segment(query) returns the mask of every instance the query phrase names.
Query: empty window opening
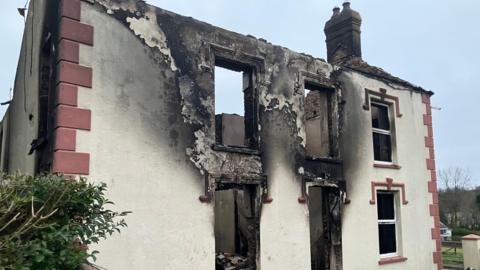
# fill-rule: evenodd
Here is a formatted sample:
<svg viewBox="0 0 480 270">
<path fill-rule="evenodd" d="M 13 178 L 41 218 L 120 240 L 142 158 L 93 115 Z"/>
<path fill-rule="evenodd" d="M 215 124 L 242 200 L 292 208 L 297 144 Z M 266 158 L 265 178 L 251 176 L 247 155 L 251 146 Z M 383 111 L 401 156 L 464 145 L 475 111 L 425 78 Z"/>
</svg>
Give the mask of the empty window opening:
<svg viewBox="0 0 480 270">
<path fill-rule="evenodd" d="M 228 61 L 217 59 L 214 72 L 215 82 L 215 117 L 216 143 L 226 146 L 244 147 L 248 147 L 252 148 L 256 146 L 256 104 L 254 92 L 253 75 L 252 69 L 247 66 L 233 63 Z"/>
<path fill-rule="evenodd" d="M 8 173 L 9 167 L 9 140 L 10 136 L 9 127 L 10 111 L 9 113 L 8 109 L 3 120 L 1 124 L 1 129 L 0 142 L 1 146 L 0 151 L 0 173 Z"/>
<path fill-rule="evenodd" d="M 323 189 L 320 187 L 310 187 L 308 192 L 309 196 L 309 212 L 310 234 L 311 268 L 313 270 L 323 270 L 328 269 L 328 260 L 326 260 L 328 252 L 327 251 L 327 240 L 325 227 L 326 221 L 324 217 L 325 213 L 324 208 L 325 204 L 324 202 Z"/>
<path fill-rule="evenodd" d="M 38 137 L 31 142 L 31 147 L 29 154 L 36 152 L 35 169 L 36 173 L 41 173 L 51 171 L 51 157 L 53 154 L 52 140 L 48 139 L 51 134 L 55 121 L 56 121 L 54 112 L 57 104 L 56 100 L 57 96 L 56 85 L 57 84 L 55 68 L 57 63 L 57 59 L 55 55 L 55 40 L 53 37 L 56 33 L 46 32 L 43 35 L 43 45 L 39 59 L 40 63 L 39 69 L 40 75 L 38 93 Z M 52 25 L 56 23 L 54 19 L 47 23 Z M 44 28 L 48 29 L 49 27 Z"/>
<path fill-rule="evenodd" d="M 384 104 L 376 103 L 371 103 L 371 110 L 372 126 L 373 136 L 374 158 L 375 161 L 392 162 L 392 128 L 389 111 L 390 109 L 388 105 Z"/>
<path fill-rule="evenodd" d="M 259 211 L 260 199 L 255 185 L 245 185 L 239 187 L 215 191 L 215 229 L 216 270 L 257 269 L 256 265 L 259 243 Z"/>
<path fill-rule="evenodd" d="M 305 81 L 305 120 L 306 142 L 306 152 L 308 156 L 319 157 L 328 157 L 331 155 L 330 126 L 330 115 L 329 94 L 328 90 Z"/>
<path fill-rule="evenodd" d="M 380 255 L 384 257 L 389 256 L 394 256 L 398 255 L 397 248 L 397 219 L 395 197 L 395 193 L 391 192 L 377 191 L 377 204 L 378 224 L 379 246 Z"/>
<path fill-rule="evenodd" d="M 244 116 L 243 95 L 243 91 L 242 87 L 243 83 L 243 71 L 238 71 L 232 70 L 218 66 L 215 66 L 215 112 L 219 114 L 221 113 L 232 114 L 236 114 L 243 117 Z"/>
</svg>

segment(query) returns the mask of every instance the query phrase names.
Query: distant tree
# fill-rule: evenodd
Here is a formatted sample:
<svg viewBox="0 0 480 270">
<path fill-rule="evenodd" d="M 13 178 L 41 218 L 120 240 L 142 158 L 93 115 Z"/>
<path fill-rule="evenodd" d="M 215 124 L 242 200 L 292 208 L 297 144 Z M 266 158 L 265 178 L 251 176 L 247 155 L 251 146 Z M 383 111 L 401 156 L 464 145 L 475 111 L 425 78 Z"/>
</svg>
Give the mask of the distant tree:
<svg viewBox="0 0 480 270">
<path fill-rule="evenodd" d="M 471 188 L 471 177 L 470 173 L 467 169 L 459 167 L 449 167 L 449 168 L 440 170 L 438 173 L 438 177 L 441 184 L 440 195 L 440 202 L 442 210 L 447 219 L 447 223 L 456 227 L 460 226 L 460 218 L 467 218 L 467 216 L 473 217 L 474 216 L 472 211 L 467 211 L 467 208 L 471 208 L 472 203 L 475 204 L 475 199 L 472 200 L 467 191 Z"/>
<path fill-rule="evenodd" d="M 439 170 L 438 175 L 439 179 L 442 184 L 442 188 L 449 190 L 465 190 L 471 188 L 471 176 L 469 170 L 461 167 L 448 167 L 450 168 Z"/>
<path fill-rule="evenodd" d="M 476 196 L 475 205 L 476 203 L 477 210 L 480 210 L 480 193 L 477 193 Z"/>
</svg>

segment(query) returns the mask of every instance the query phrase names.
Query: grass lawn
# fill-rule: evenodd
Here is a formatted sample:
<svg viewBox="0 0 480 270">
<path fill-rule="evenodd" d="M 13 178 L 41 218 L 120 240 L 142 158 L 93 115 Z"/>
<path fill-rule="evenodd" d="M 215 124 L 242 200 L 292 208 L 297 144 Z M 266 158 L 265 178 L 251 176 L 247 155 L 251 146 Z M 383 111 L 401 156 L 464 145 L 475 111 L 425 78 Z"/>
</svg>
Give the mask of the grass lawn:
<svg viewBox="0 0 480 270">
<path fill-rule="evenodd" d="M 449 248 L 443 247 L 442 249 L 443 261 L 444 265 L 449 265 L 454 266 L 459 265 L 463 265 L 463 251 L 461 248 L 457 248 L 455 254 L 455 250 L 451 248 Z"/>
</svg>

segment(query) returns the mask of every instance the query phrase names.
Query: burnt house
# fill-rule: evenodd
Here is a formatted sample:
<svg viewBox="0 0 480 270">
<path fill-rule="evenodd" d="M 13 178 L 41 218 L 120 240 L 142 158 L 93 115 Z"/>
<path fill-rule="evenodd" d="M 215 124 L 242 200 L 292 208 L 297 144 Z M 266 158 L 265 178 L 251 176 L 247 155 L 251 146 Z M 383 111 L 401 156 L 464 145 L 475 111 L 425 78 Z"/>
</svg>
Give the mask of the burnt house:
<svg viewBox="0 0 480 270">
<path fill-rule="evenodd" d="M 98 264 L 109 269 L 346 269 L 442 269 L 438 207 L 430 98 L 433 93 L 370 65 L 361 58 L 361 16 L 347 3 L 336 9 L 325 27 L 328 61 L 287 49 L 256 38 L 235 33 L 134 0 L 34 0 L 30 4 L 12 102 L 1 124 L 1 167 L 4 172 L 20 171 L 31 174 L 53 172 L 105 182 L 110 186 L 109 195 L 119 208 L 133 211 L 128 219 L 129 229 L 96 247 L 102 252 Z M 239 104 L 239 112 L 218 111 L 219 97 L 226 90 L 235 92 L 243 98 L 230 102 Z M 232 72 L 238 79 L 225 90 L 215 82 L 222 72 Z"/>
</svg>

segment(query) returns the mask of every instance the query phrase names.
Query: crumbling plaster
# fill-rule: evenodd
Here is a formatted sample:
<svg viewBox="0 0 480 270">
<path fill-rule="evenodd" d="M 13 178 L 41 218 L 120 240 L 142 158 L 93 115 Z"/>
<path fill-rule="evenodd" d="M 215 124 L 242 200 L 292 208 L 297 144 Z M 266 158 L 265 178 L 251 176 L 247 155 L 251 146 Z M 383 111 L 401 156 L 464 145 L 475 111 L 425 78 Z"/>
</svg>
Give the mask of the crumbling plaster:
<svg viewBox="0 0 480 270">
<path fill-rule="evenodd" d="M 113 175 L 107 175 L 104 164 L 100 164 L 96 160 L 108 159 L 108 152 L 114 149 L 112 143 L 119 140 L 118 135 L 106 142 L 107 135 L 118 132 L 128 144 L 116 151 L 123 157 L 109 159 L 107 167 L 124 166 L 134 157 L 145 166 L 154 166 L 140 173 L 144 179 L 152 178 L 154 171 L 161 170 L 157 177 L 172 191 L 181 183 L 191 181 L 182 185 L 182 196 L 189 199 L 183 205 L 198 204 L 195 216 L 197 223 L 206 218 L 211 221 L 195 228 L 207 238 L 197 242 L 197 246 L 205 245 L 205 251 L 213 242 L 213 235 L 204 234 L 212 228 L 202 228 L 213 222 L 211 205 L 198 203 L 198 196 L 202 194 L 203 176 L 227 174 L 247 178 L 251 175 L 268 175 L 269 189 L 275 203 L 262 208 L 260 232 L 261 242 L 260 261 L 263 269 L 275 269 L 275 265 L 281 265 L 284 257 L 291 255 L 293 244 L 295 257 L 289 262 L 291 269 L 307 269 L 309 265 L 309 244 L 308 207 L 297 202 L 301 190 L 302 178 L 302 168 L 305 157 L 305 131 L 303 117 L 304 96 L 303 87 L 304 72 L 314 75 L 328 82 L 333 68 L 323 60 L 300 54 L 253 37 L 234 33 L 185 17 L 147 5 L 142 1 L 110 1 L 98 0 L 91 4 L 84 1 L 82 15 L 87 22 L 95 27 L 95 45 L 92 49 L 81 47 L 81 64 L 94 67 L 94 90 L 79 95 L 79 103 L 88 104 L 92 111 L 92 131 L 88 134 L 80 132 L 77 139 L 79 151 L 91 152 L 91 177 L 101 179 L 108 177 L 113 185 L 112 192 L 119 196 L 128 190 L 148 199 L 148 189 L 157 190 L 156 186 L 147 179 L 144 188 L 135 191 L 119 181 L 121 175 L 134 179 L 139 178 L 121 169 Z M 215 142 L 214 109 L 214 83 L 215 51 L 219 48 L 225 51 L 233 60 L 254 65 L 257 90 L 259 145 L 258 154 L 220 151 L 211 149 Z M 133 218 L 133 226 L 140 226 L 146 208 L 137 204 L 124 203 L 136 209 L 128 209 L 141 214 Z M 281 244 L 275 243 L 279 233 L 271 228 L 279 226 L 284 229 L 287 237 Z M 163 209 L 159 215 L 166 217 L 169 211 Z M 148 146 L 154 147 L 156 154 L 149 153 Z M 153 165 L 152 160 L 160 161 L 165 165 Z M 108 130 L 101 130 L 112 123 L 117 123 Z M 163 225 L 165 231 L 169 231 L 168 222 Z M 168 156 L 179 163 L 168 162 Z M 295 220 L 303 220 L 301 227 Z M 184 164 L 184 160 L 189 160 L 190 166 Z M 209 187 L 215 188 L 214 183 L 209 183 Z M 102 55 L 101 59 L 96 59 L 95 55 Z M 154 261 L 150 258 L 144 265 Z M 163 95 L 163 100 L 154 97 Z M 133 46 L 132 38 L 138 42 Z M 192 185 L 186 190 L 184 185 Z M 136 147 L 140 153 L 134 153 Z"/>
<path fill-rule="evenodd" d="M 260 216 L 260 253 L 257 257 L 262 269 L 310 269 L 309 211 L 307 205 L 300 203 L 301 185 L 319 185 L 330 192 L 331 202 L 328 218 L 334 223 L 329 255 L 332 269 L 356 269 L 359 264 L 369 269 L 383 269 L 378 264 L 378 236 L 375 207 L 369 204 L 370 196 L 369 181 L 383 181 L 387 176 L 403 183 L 410 203 L 401 206 L 401 243 L 407 262 L 390 265 L 391 269 L 431 269 L 432 263 L 431 252 L 424 249 L 435 249 L 429 230 L 434 226 L 426 206 L 433 203 L 425 182 L 431 177 L 425 166 L 425 158 L 429 153 L 424 144 L 425 129 L 422 117 L 425 109 L 421 96 L 423 90 L 391 79 L 348 68 L 334 67 L 322 60 L 273 45 L 262 39 L 238 34 L 157 8 L 138 0 L 82 0 L 81 22 L 94 27 L 94 47 L 80 44 L 80 65 L 93 69 L 93 89 L 79 87 L 78 107 L 92 110 L 91 131 L 77 130 L 76 151 L 90 154 L 90 179 L 105 182 L 110 186 L 109 195 L 119 209 L 134 211 L 127 219 L 129 227 L 109 241 L 90 247 L 102 251 L 99 264 L 112 269 L 157 269 L 159 264 L 166 269 L 214 269 L 215 246 L 213 205 L 199 202 L 198 197 L 205 192 L 205 184 L 212 192 L 216 187 L 216 180 L 205 176 L 214 176 L 226 181 L 243 181 L 267 179 L 269 196 L 274 201 L 262 206 Z M 258 149 L 250 152 L 212 148 L 215 143 L 214 78 L 215 57 L 219 50 L 235 62 L 251 65 L 255 71 L 256 98 L 258 102 Z M 47 1 L 38 0 L 34 13 L 29 13 L 15 85 L 14 97 L 3 125 L 8 125 L 10 132 L 9 171 L 35 172 L 35 155 L 25 158 L 30 144 L 38 132 L 38 71 L 35 66 L 41 43 L 44 12 Z M 388 94 L 399 98 L 402 116 L 395 120 L 396 139 L 396 160 L 402 168 L 397 170 L 373 168 L 370 112 L 363 109 L 365 88 L 373 90 L 384 88 Z M 332 111 L 333 156 L 329 163 L 305 157 L 304 95 L 303 84 L 306 77 L 335 90 L 330 104 Z M 325 177 L 325 171 L 342 171 L 342 159 L 344 167 L 342 181 Z M 30 89 L 25 97 L 22 89 Z"/>
<path fill-rule="evenodd" d="M 93 68 L 93 88 L 79 91 L 78 102 L 80 106 L 92 109 L 92 128 L 90 132 L 77 132 L 77 151 L 91 153 L 90 180 L 106 182 L 109 187 L 108 197 L 116 202 L 115 208 L 132 211 L 127 218 L 128 227 L 121 234 L 90 248 L 100 250 L 102 254 L 96 264 L 112 269 L 157 269 L 159 265 L 166 269 L 214 269 L 213 209 L 211 205 L 199 203 L 198 196 L 204 191 L 202 177 L 185 154 L 185 149 L 193 140 L 193 129 L 184 123 L 181 115 L 180 94 L 170 89 L 176 89 L 175 73 L 171 71 L 170 64 L 158 52 L 158 48 L 151 48 L 142 43 L 125 24 L 106 13 L 102 6 L 82 2 L 82 22 L 95 26 L 94 47 L 80 46 L 80 64 Z M 172 243 L 189 243 L 188 245 Z"/>
<path fill-rule="evenodd" d="M 249 173 L 262 173 L 261 157 L 249 156 L 215 151 L 210 147 L 215 143 L 213 122 L 214 108 L 213 74 L 214 66 L 210 45 L 216 44 L 232 50 L 236 56 L 243 54 L 252 55 L 263 60 L 263 72 L 257 79 L 258 98 L 260 109 L 260 119 L 258 127 L 260 134 L 260 140 L 268 135 L 262 132 L 262 127 L 265 122 L 274 120 L 266 118 L 268 112 L 275 110 L 282 112 L 281 117 L 289 117 L 287 122 L 291 123 L 288 130 L 300 148 L 305 146 L 305 131 L 303 117 L 303 91 L 300 72 L 304 71 L 325 76 L 327 80 L 332 69 L 325 61 L 291 51 L 251 37 L 247 38 L 238 34 L 226 31 L 192 19 L 178 16 L 166 11 L 147 5 L 142 1 L 95 1 L 104 7 L 108 13 L 122 22 L 147 46 L 155 50 L 165 62 L 170 65 L 170 70 L 177 73 L 177 80 L 182 100 L 182 114 L 185 122 L 196 127 L 194 144 L 185 151 L 195 166 L 203 173 L 214 173 L 225 172 L 234 174 Z M 302 149 L 292 149 L 293 152 L 302 152 Z"/>
</svg>

